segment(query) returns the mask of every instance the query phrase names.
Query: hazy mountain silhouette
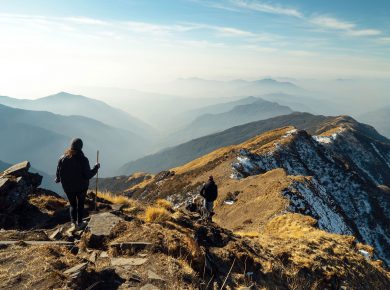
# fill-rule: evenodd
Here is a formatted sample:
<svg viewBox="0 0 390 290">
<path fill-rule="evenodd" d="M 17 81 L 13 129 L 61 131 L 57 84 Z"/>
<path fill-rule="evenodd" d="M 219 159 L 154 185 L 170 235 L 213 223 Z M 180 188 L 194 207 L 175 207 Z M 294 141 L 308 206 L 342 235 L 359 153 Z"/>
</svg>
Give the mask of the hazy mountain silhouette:
<svg viewBox="0 0 390 290">
<path fill-rule="evenodd" d="M 0 160 L 0 172 L 1 172 L 10 167 L 11 165 L 11 164 L 4 162 Z"/>
<path fill-rule="evenodd" d="M 123 158 L 128 158 L 133 159 L 141 156 L 147 152 L 150 145 L 146 140 L 132 132 L 112 127 L 90 118 L 79 116 L 64 116 L 42 111 L 33 111 L 11 108 L 0 104 L 0 136 L 2 136 L 2 140 L 0 144 L 0 160 L 10 163 L 15 163 L 21 160 L 30 160 L 37 168 L 46 172 L 51 175 L 54 174 L 58 157 L 62 154 L 64 150 L 68 145 L 71 138 L 76 137 L 80 137 L 84 139 L 85 143 L 85 151 L 91 159 L 92 164 L 97 149 L 101 150 L 101 160 L 104 165 L 101 172 L 107 175 L 123 163 Z"/>
<path fill-rule="evenodd" d="M 56 114 L 67 115 L 65 116 L 78 115 L 95 119 L 108 125 L 130 131 L 142 136 L 150 136 L 155 133 L 152 127 L 144 122 L 132 116 L 128 113 L 122 110 L 113 107 L 101 101 L 79 95 L 75 95 L 63 92 L 34 100 L 18 99 L 8 97 L 0 96 L 0 104 L 12 107 L 29 110 L 40 111 L 48 111 Z"/>
<path fill-rule="evenodd" d="M 390 138 L 390 125 L 389 121 L 390 111 L 390 106 L 386 106 L 384 107 L 379 109 L 371 112 L 369 112 L 358 117 L 358 119 L 369 124 L 373 126 L 382 134 Z"/>
<path fill-rule="evenodd" d="M 267 101 L 262 99 L 249 97 L 235 102 L 223 104 L 218 109 L 218 105 L 212 106 L 205 109 L 205 112 L 212 112 L 213 108 L 216 112 L 226 110 L 229 106 L 233 106 L 232 110 L 220 113 L 208 113 L 201 115 L 191 122 L 191 123 L 169 137 L 170 140 L 176 142 L 182 142 L 225 130 L 232 127 L 260 120 L 266 119 L 280 115 L 285 115 L 293 112 L 292 110 L 286 106 L 282 106 L 276 103 Z M 238 103 L 242 104 L 234 106 L 232 105 Z"/>
</svg>

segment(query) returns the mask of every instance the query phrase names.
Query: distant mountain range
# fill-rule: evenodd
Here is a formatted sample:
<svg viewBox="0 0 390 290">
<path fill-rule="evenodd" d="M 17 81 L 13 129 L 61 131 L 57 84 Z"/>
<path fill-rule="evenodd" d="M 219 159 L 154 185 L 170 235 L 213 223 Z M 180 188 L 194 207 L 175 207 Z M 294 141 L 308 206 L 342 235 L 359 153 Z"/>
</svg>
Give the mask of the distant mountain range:
<svg viewBox="0 0 390 290">
<path fill-rule="evenodd" d="M 390 113 L 390 106 L 387 106 L 371 112 L 369 112 L 358 117 L 358 119 L 373 126 L 382 134 L 389 138 L 390 138 L 390 117 L 389 119 Z"/>
<path fill-rule="evenodd" d="M 125 164 L 118 173 L 128 175 L 134 172 L 139 171 L 155 173 L 163 170 L 181 165 L 194 159 L 210 152 L 220 147 L 229 145 L 238 144 L 263 132 L 277 128 L 290 125 L 301 129 L 308 130 L 308 132 L 314 132 L 326 124 L 326 122 L 335 119 L 332 117 L 318 116 L 307 113 L 292 113 L 292 114 L 280 116 L 268 119 L 250 123 L 228 129 L 222 132 L 213 134 L 192 140 L 187 142 L 139 159 Z"/>
<path fill-rule="evenodd" d="M 65 116 L 43 111 L 35 111 L 18 109 L 0 105 L 0 134 L 1 138 L 0 147 L 0 160 L 9 163 L 16 163 L 22 160 L 29 160 L 37 168 L 51 175 L 54 175 L 57 162 L 58 159 L 68 145 L 71 139 L 75 137 L 82 137 L 85 141 L 84 148 L 92 164 L 94 162 L 97 148 L 101 151 L 102 171 L 103 174 L 109 174 L 119 167 L 123 162 L 123 158 L 127 158 L 134 159 L 142 156 L 147 152 L 151 145 L 147 140 L 129 131 L 113 127 L 100 122 L 93 119 L 81 116 Z"/>
<path fill-rule="evenodd" d="M 203 114 L 197 117 L 190 124 L 168 137 L 177 144 L 177 142 L 183 142 L 203 136 L 222 131 L 232 127 L 255 121 L 262 120 L 281 115 L 289 114 L 293 112 L 289 107 L 284 106 L 258 98 L 249 97 L 236 101 L 219 105 L 215 105 L 194 111 L 197 113 L 205 112 Z"/>
<path fill-rule="evenodd" d="M 200 96 L 204 97 L 217 96 L 227 96 L 258 95 L 272 93 L 288 93 L 290 94 L 303 93 L 304 90 L 291 82 L 275 80 L 277 79 L 267 78 L 251 81 L 240 79 L 228 81 L 220 81 L 197 78 L 187 78 L 185 79 L 179 79 L 172 83 L 170 87 L 162 88 L 165 91 L 172 94 L 181 95 L 186 94 L 193 97 Z"/>
<path fill-rule="evenodd" d="M 0 103 L 6 106 L 28 110 L 41 111 L 46 111 L 62 115 L 69 116 L 78 115 L 91 118 L 99 121 L 111 126 L 123 129 L 137 134 L 141 136 L 152 136 L 155 132 L 151 126 L 136 118 L 124 111 L 110 106 L 103 102 L 80 95 L 75 95 L 63 92 L 34 100 L 10 98 L 11 97 L 0 96 Z"/>
</svg>

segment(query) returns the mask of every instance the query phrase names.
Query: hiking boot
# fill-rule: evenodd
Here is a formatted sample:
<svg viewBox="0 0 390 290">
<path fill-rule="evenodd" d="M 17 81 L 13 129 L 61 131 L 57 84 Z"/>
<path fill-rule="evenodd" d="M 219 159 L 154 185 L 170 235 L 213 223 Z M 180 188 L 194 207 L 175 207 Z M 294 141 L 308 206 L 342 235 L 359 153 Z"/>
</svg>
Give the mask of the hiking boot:
<svg viewBox="0 0 390 290">
<path fill-rule="evenodd" d="M 77 230 L 84 230 L 86 228 L 87 224 L 86 222 L 82 222 L 77 225 Z"/>
</svg>

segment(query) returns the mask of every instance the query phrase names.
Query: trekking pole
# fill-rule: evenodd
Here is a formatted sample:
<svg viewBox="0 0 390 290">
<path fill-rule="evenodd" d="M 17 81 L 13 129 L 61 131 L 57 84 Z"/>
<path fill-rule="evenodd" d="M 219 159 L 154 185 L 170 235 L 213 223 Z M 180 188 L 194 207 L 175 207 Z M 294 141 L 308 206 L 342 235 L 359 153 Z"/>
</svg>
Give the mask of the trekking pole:
<svg viewBox="0 0 390 290">
<path fill-rule="evenodd" d="M 99 168 L 97 171 L 96 182 L 96 187 L 94 199 L 94 208 L 96 212 L 97 209 L 97 202 L 98 186 L 99 172 Z M 97 150 L 97 163 L 99 163 L 99 150 Z"/>
</svg>

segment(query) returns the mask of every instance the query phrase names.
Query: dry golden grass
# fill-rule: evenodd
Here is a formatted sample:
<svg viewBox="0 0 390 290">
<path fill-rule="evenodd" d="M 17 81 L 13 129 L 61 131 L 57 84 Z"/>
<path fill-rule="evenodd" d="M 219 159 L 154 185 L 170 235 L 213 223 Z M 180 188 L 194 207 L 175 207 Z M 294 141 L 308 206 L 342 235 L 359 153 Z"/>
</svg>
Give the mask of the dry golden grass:
<svg viewBox="0 0 390 290">
<path fill-rule="evenodd" d="M 380 269 L 380 265 L 374 261 L 366 261 L 364 257 L 356 251 L 359 249 L 364 249 L 371 253 L 371 247 L 360 244 L 356 245 L 354 237 L 329 233 L 315 227 L 316 220 L 310 217 L 297 214 L 284 214 L 273 219 L 265 226 L 259 237 L 259 243 L 264 246 L 269 248 L 273 254 L 279 257 L 285 257 L 299 269 L 303 268 L 310 269 L 320 269 L 323 273 L 324 277 L 347 276 L 351 274 L 349 267 L 340 267 L 340 261 L 346 261 L 355 267 L 354 271 L 363 271 L 370 264 L 371 269 Z"/>
<path fill-rule="evenodd" d="M 168 210 L 172 210 L 173 206 L 171 202 L 165 199 L 157 199 L 159 200 L 155 200 L 157 201 L 155 202 L 158 207 L 164 208 Z"/>
<path fill-rule="evenodd" d="M 212 161 L 221 156 L 230 152 L 236 148 L 236 146 L 227 146 L 229 147 L 224 147 L 216 150 L 206 155 L 192 161 L 182 166 L 178 167 L 172 169 L 173 172 L 174 170 L 176 174 L 180 174 L 200 168 L 204 166 L 211 161 Z"/>
<path fill-rule="evenodd" d="M 31 196 L 29 199 L 29 203 L 35 206 L 41 210 L 42 212 L 46 212 L 53 213 L 57 210 L 64 207 L 67 203 L 68 202 L 64 199 L 52 196 L 42 195 L 39 195 L 35 196 Z"/>
<path fill-rule="evenodd" d="M 109 192 L 98 192 L 97 197 L 105 200 L 113 204 L 122 204 L 126 207 L 124 208 L 129 208 L 136 207 L 137 203 L 137 202 L 125 196 L 121 195 L 116 195 Z"/>
<path fill-rule="evenodd" d="M 235 234 L 242 237 L 246 237 L 250 238 L 259 237 L 259 232 L 252 231 L 248 232 L 244 232 L 240 231 L 239 232 L 235 232 Z"/>
<path fill-rule="evenodd" d="M 147 222 L 162 222 L 171 219 L 171 213 L 166 209 L 162 207 L 150 206 L 145 211 L 144 220 Z"/>
</svg>

